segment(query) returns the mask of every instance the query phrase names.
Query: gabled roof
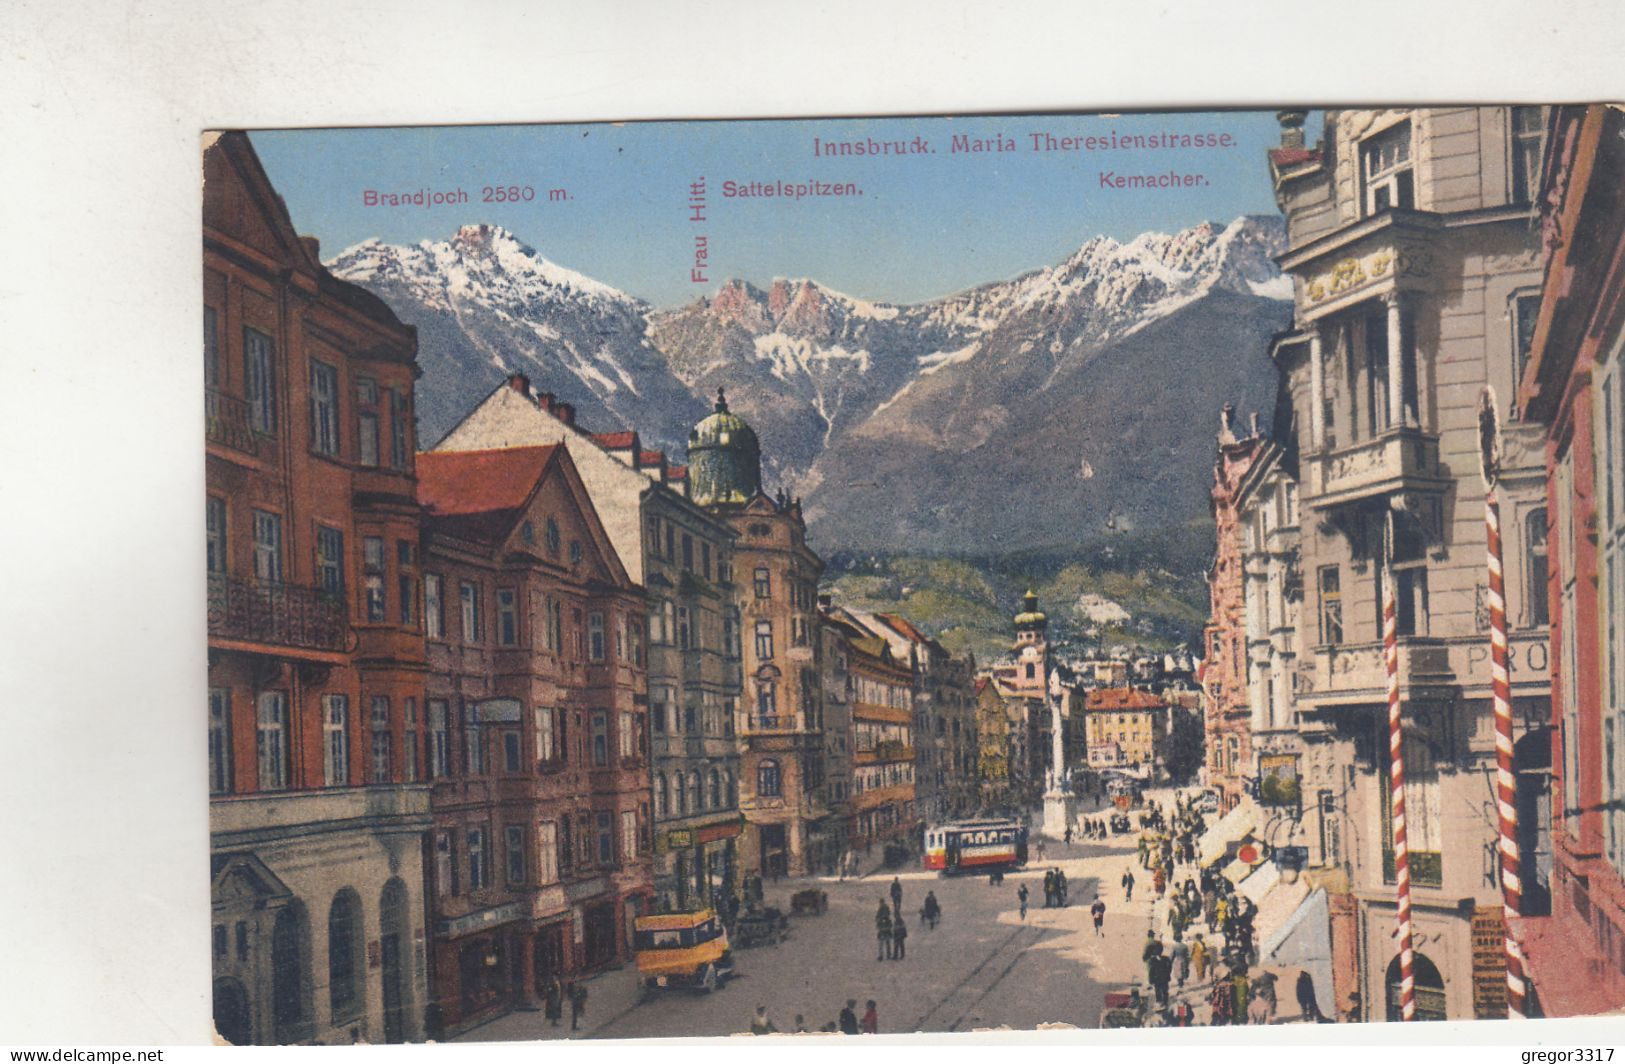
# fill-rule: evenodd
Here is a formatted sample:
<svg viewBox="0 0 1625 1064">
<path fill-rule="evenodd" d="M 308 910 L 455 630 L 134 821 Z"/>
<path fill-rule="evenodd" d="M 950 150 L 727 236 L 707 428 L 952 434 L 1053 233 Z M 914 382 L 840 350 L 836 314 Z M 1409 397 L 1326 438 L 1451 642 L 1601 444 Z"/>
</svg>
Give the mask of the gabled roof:
<svg viewBox="0 0 1625 1064">
<path fill-rule="evenodd" d="M 548 445 L 465 452 L 422 452 L 417 455 L 418 498 L 432 517 L 486 514 L 517 510 L 529 500 L 548 465 L 553 461 L 560 445 Z"/>
<path fill-rule="evenodd" d="M 1085 697 L 1085 707 L 1087 711 L 1113 711 L 1166 709 L 1168 704 L 1165 699 L 1153 693 L 1132 688 L 1117 687 L 1088 690 Z"/>
</svg>

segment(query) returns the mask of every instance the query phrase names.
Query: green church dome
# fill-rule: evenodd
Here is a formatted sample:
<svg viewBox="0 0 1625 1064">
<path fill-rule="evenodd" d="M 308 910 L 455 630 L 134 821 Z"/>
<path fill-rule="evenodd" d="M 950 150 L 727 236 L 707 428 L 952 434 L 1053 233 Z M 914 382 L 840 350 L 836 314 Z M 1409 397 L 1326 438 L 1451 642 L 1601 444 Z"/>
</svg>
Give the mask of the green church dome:
<svg viewBox="0 0 1625 1064">
<path fill-rule="evenodd" d="M 758 439 L 753 429 L 739 416 L 729 411 L 723 389 L 719 388 L 713 413 L 702 420 L 691 430 L 688 446 L 690 497 L 698 505 L 743 505 L 756 496 L 760 487 L 760 451 Z"/>
<path fill-rule="evenodd" d="M 1038 610 L 1038 598 L 1035 592 L 1029 589 L 1023 597 L 1023 610 L 1013 618 L 1016 628 L 1039 627 L 1047 626 L 1047 615 Z"/>
</svg>

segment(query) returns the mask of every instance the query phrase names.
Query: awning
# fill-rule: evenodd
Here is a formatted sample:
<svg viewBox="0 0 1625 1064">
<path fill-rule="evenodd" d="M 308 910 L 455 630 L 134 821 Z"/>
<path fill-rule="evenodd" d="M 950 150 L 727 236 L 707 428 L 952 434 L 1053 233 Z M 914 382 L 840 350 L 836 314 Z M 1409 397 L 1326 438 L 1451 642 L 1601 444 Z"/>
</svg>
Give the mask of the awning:
<svg viewBox="0 0 1625 1064">
<path fill-rule="evenodd" d="M 1317 888 L 1307 895 L 1279 928 L 1264 939 L 1259 956 L 1262 965 L 1304 969 L 1311 973 L 1316 999 L 1322 1015 L 1336 1016 L 1332 975 L 1332 956 L 1328 898 L 1325 890 Z M 1274 894 L 1279 896 L 1288 885 L 1283 884 Z"/>
<path fill-rule="evenodd" d="M 1261 906 L 1265 895 L 1280 882 L 1280 870 L 1273 862 L 1267 861 L 1255 867 L 1252 874 L 1238 884 L 1238 891 L 1256 904 Z"/>
<path fill-rule="evenodd" d="M 1238 886 L 1253 875 L 1254 867 L 1239 860 L 1230 860 L 1221 870 L 1221 874 L 1234 885 Z"/>
<path fill-rule="evenodd" d="M 1199 843 L 1199 863 L 1205 868 L 1224 856 L 1232 843 L 1237 843 L 1248 835 L 1257 831 L 1261 822 L 1260 809 L 1251 798 L 1244 796 L 1235 807 L 1207 828 Z"/>
</svg>

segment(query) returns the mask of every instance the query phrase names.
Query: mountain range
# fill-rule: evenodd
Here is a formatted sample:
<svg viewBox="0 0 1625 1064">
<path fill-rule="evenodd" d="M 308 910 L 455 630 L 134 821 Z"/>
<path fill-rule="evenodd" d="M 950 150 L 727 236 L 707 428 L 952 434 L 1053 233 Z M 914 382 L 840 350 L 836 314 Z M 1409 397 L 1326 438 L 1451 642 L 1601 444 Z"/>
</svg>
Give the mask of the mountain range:
<svg viewBox="0 0 1625 1064">
<path fill-rule="evenodd" d="M 465 226 L 449 240 L 404 247 L 367 240 L 327 263 L 335 275 L 372 289 L 420 332 L 419 435 L 431 445 L 512 370 L 577 406 L 578 420 L 598 432 L 631 427 L 681 460 L 688 430 L 720 385 L 762 440 L 765 482 L 804 497 L 813 543 L 821 550 L 993 553 L 1055 547 L 1204 517 L 1219 408 L 1228 400 L 1244 411 L 1272 407 L 1275 378 L 1266 352 L 1267 339 L 1290 320 L 1290 284 L 1272 262 L 1285 245 L 1280 219 L 1247 215 L 1225 225 L 1203 223 L 1172 235 L 1150 232 L 1126 242 L 1095 236 L 1059 264 L 934 300 L 898 305 L 846 295 L 809 279 L 725 282 L 712 296 L 663 310 L 552 262 L 498 226 Z"/>
</svg>

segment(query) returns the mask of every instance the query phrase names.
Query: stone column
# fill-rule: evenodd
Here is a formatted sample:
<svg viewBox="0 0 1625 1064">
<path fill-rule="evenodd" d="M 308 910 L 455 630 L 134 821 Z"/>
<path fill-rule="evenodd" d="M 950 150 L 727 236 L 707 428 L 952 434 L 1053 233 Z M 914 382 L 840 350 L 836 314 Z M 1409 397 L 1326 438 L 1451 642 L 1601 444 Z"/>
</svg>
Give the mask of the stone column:
<svg viewBox="0 0 1625 1064">
<path fill-rule="evenodd" d="M 1310 407 L 1309 416 L 1312 450 L 1316 452 L 1323 450 L 1325 442 L 1324 414 L 1325 410 L 1325 388 L 1323 362 L 1323 346 L 1321 330 L 1318 324 L 1312 327 L 1310 341 Z"/>
<path fill-rule="evenodd" d="M 1404 409 L 1403 388 L 1403 336 L 1400 292 L 1394 290 L 1382 296 L 1386 308 L 1389 428 L 1409 424 L 1409 413 Z"/>
</svg>

